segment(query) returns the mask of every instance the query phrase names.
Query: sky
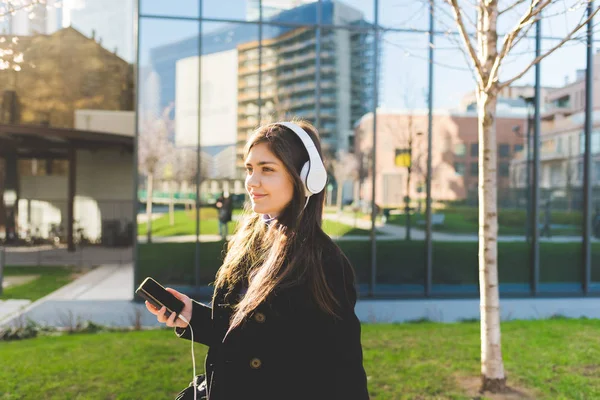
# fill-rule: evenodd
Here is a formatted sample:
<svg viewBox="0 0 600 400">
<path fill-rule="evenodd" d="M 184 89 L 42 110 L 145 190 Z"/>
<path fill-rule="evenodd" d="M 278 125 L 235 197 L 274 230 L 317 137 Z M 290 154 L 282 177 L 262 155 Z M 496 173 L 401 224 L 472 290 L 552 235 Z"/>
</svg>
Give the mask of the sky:
<svg viewBox="0 0 600 400">
<path fill-rule="evenodd" d="M 380 106 L 388 108 L 425 108 L 428 85 L 428 36 L 426 32 L 429 25 L 429 10 L 427 4 L 417 0 L 379 0 L 379 22 L 386 27 L 418 30 L 414 32 L 384 32 L 380 46 L 382 56 L 379 87 Z M 434 108 L 453 108 L 458 106 L 463 96 L 474 89 L 474 78 L 455 34 L 443 34 L 434 36 Z M 585 43 L 579 41 L 568 43 L 545 60 L 541 65 L 542 86 L 561 86 L 575 79 L 576 70 L 585 68 Z M 147 64 L 150 48 L 174 42 L 198 34 L 198 21 L 143 19 L 141 25 L 141 65 Z M 547 19 L 542 22 L 542 36 L 558 38 L 576 25 L 584 10 L 576 5 L 580 1 L 566 0 L 548 11 Z M 162 0 L 144 0 L 142 4 L 141 13 L 179 17 L 199 17 L 198 0 L 179 0 L 167 3 Z M 245 20 L 248 0 L 203 0 L 203 17 Z M 500 77 L 506 79 L 514 76 L 534 59 L 535 40 L 524 38 L 505 61 Z M 449 9 L 441 7 L 435 10 L 435 29 L 441 31 L 454 30 Z M 372 22 L 374 17 L 373 0 L 341 0 L 344 4 L 360 10 L 368 21 Z M 517 8 L 514 12 L 506 14 L 499 22 L 499 29 L 507 30 L 517 19 L 521 11 Z M 532 69 L 514 84 L 530 85 L 534 84 L 534 70 Z M 219 28 L 229 23 L 203 22 L 203 33 Z M 542 50 L 549 49 L 558 43 L 557 39 L 542 40 Z M 500 8 L 509 3 L 500 0 Z"/>
</svg>

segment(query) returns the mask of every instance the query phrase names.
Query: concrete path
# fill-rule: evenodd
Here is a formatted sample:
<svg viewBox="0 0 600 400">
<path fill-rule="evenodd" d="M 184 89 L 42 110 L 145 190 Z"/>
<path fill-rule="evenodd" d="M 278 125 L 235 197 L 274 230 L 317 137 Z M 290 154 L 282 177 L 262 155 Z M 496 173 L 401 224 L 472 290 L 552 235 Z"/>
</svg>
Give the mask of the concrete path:
<svg viewBox="0 0 600 400">
<path fill-rule="evenodd" d="M 27 300 L 5 301 L 0 303 L 0 327 L 23 324 L 28 318 L 40 324 L 63 327 L 75 325 L 79 321 L 92 321 L 103 325 L 114 326 L 131 326 L 136 325 L 136 318 L 142 326 L 160 326 L 154 316 L 147 311 L 143 303 L 133 302 L 133 268 L 130 264 L 125 266 L 113 265 L 104 265 L 94 269 L 58 290 L 32 303 Z"/>
<path fill-rule="evenodd" d="M 27 306 L 31 304 L 31 301 L 27 300 L 15 300 L 11 299 L 9 300 L 0 300 L 0 329 L 2 326 L 2 321 L 7 320 L 12 317 L 16 316 L 20 311 L 24 310 Z"/>
</svg>

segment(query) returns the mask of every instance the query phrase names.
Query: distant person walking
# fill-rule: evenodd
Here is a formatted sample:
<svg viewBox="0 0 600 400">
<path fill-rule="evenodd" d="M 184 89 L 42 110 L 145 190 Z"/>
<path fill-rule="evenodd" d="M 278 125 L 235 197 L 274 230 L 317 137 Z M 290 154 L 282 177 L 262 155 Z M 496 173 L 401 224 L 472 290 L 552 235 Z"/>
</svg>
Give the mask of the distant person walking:
<svg viewBox="0 0 600 400">
<path fill-rule="evenodd" d="M 233 207 L 232 200 L 227 191 L 224 191 L 221 195 L 217 200 L 216 206 L 218 210 L 219 232 L 221 236 L 222 240 L 227 240 L 228 232 L 228 224 L 232 219 L 232 211 Z"/>
<path fill-rule="evenodd" d="M 550 200 L 545 201 L 544 222 L 542 230 L 540 233 L 540 236 L 545 236 L 549 238 L 551 237 L 551 204 Z"/>
</svg>

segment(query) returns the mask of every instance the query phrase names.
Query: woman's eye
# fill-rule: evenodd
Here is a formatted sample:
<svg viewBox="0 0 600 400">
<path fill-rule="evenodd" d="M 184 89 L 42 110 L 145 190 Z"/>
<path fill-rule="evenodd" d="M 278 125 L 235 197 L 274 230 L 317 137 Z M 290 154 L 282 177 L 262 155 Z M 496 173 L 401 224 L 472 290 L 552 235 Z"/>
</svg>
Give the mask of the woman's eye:
<svg viewBox="0 0 600 400">
<path fill-rule="evenodd" d="M 250 167 L 246 167 L 246 172 L 248 173 L 252 173 L 252 168 Z"/>
<path fill-rule="evenodd" d="M 273 169 L 266 167 L 262 169 L 264 170 L 262 171 L 267 172 L 272 172 L 273 170 Z"/>
</svg>

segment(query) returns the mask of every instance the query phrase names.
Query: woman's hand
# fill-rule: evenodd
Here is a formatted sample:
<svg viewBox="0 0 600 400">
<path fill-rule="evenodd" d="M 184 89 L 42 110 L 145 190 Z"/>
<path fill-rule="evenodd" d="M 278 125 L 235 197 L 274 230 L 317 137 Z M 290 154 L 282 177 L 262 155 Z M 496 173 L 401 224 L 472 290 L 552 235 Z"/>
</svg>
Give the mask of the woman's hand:
<svg viewBox="0 0 600 400">
<path fill-rule="evenodd" d="M 157 316 L 158 321 L 165 324 L 170 327 L 178 327 L 183 328 L 187 327 L 188 323 L 179 318 L 175 319 L 176 317 L 175 313 L 172 313 L 168 319 L 165 313 L 167 308 L 163 306 L 160 310 L 156 308 L 147 301 L 146 300 L 145 305 L 149 312 Z M 192 303 L 191 299 L 187 296 L 175 290 L 170 288 L 165 289 L 172 294 L 184 303 L 184 307 L 180 314 L 188 321 L 191 321 L 192 315 Z"/>
</svg>

